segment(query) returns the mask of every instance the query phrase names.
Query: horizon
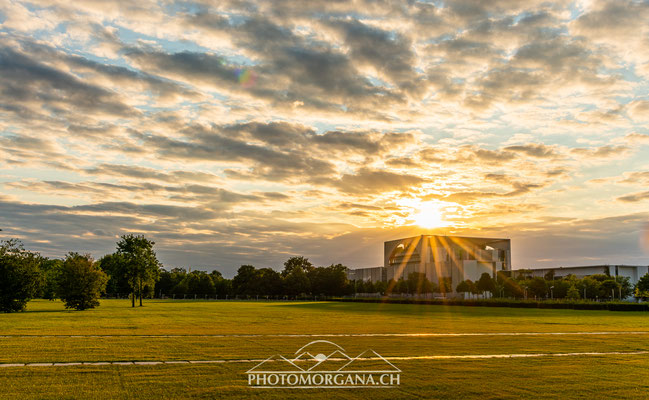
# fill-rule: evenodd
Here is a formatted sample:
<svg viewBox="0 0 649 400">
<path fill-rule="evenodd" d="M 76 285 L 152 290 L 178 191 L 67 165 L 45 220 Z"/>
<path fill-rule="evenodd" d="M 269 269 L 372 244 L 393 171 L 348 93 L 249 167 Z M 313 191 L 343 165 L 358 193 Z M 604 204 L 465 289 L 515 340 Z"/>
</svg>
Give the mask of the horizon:
<svg viewBox="0 0 649 400">
<path fill-rule="evenodd" d="M 57 259 L 71 250 L 96 257 L 112 253 L 121 234 L 142 234 L 155 241 L 157 254 L 166 268 L 180 267 L 215 270 L 232 277 L 241 264 L 277 268 L 290 256 L 303 255 L 316 265 L 343 264 L 355 269 L 382 265 L 384 241 L 425 234 L 511 238 L 513 269 L 548 268 L 571 265 L 649 265 L 649 58 L 649 6 L 636 2 L 532 2 L 488 6 L 458 2 L 420 2 L 392 4 L 262 2 L 210 4 L 145 1 L 134 4 L 52 2 L 4 2 L 0 8 L 0 166 L 0 239 L 19 238 L 26 248 Z"/>
</svg>

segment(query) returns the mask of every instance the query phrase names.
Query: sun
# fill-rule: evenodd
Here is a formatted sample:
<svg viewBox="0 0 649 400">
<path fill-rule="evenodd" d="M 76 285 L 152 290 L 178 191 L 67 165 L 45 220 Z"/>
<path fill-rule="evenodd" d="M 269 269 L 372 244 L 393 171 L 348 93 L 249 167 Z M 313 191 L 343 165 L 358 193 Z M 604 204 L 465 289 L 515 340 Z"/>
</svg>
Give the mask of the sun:
<svg viewBox="0 0 649 400">
<path fill-rule="evenodd" d="M 422 203 L 419 208 L 419 212 L 411 216 L 415 220 L 415 224 L 423 228 L 431 229 L 433 228 L 446 226 L 447 224 L 443 217 L 442 213 L 440 209 L 437 205 L 430 203 Z"/>
</svg>

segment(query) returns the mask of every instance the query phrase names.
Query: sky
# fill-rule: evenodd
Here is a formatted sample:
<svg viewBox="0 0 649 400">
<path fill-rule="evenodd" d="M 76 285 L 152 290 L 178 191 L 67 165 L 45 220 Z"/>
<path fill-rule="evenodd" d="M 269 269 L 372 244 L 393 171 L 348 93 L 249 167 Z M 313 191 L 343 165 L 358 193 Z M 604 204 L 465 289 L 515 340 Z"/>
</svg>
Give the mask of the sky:
<svg viewBox="0 0 649 400">
<path fill-rule="evenodd" d="M 230 277 L 242 263 L 279 269 L 287 258 L 301 254 L 317 265 L 341 263 L 353 268 L 382 265 L 383 241 L 423 234 L 438 234 L 512 238 L 513 268 L 603 264 L 648 264 L 649 178 L 649 2 L 645 1 L 309 1 L 193 1 L 5 0 L 0 3 L 0 230 L 0 238 L 20 238 L 29 249 L 57 258 L 70 251 L 89 252 L 97 258 L 113 251 L 120 234 L 142 234 L 155 241 L 159 258 L 167 268 L 178 266 L 220 271 Z"/>
</svg>

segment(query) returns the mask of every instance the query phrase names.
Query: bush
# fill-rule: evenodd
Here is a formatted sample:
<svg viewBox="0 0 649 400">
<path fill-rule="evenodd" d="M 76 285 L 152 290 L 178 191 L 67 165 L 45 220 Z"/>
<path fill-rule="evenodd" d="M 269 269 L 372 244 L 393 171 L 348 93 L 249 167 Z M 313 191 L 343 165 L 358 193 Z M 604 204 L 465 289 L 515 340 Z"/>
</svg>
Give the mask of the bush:
<svg viewBox="0 0 649 400">
<path fill-rule="evenodd" d="M 502 299 L 475 299 L 471 300 L 451 299 L 438 299 L 430 300 L 408 299 L 380 298 L 335 298 L 329 300 L 348 302 L 385 303 L 408 304 L 436 305 L 459 306 L 490 307 L 531 308 L 558 309 L 593 310 L 626 311 L 649 311 L 649 303 L 607 302 L 569 301 L 562 300 L 558 301 L 534 301 Z"/>
<path fill-rule="evenodd" d="M 90 255 L 81 255 L 77 253 L 69 253 L 63 263 L 58 277 L 57 288 L 57 295 L 65 304 L 65 308 L 73 308 L 77 310 L 84 310 L 89 308 L 93 308 L 99 305 L 99 297 L 105 290 L 109 278 L 101 269 L 96 266 Z"/>
</svg>

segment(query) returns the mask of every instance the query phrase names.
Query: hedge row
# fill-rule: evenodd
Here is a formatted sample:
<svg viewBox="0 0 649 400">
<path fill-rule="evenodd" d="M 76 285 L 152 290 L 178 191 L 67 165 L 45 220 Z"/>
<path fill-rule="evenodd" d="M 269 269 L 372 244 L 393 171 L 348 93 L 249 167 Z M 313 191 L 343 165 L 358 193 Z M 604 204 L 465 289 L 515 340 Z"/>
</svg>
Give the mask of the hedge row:
<svg viewBox="0 0 649 400">
<path fill-rule="evenodd" d="M 575 302 L 567 301 L 541 301 L 498 299 L 471 299 L 467 300 L 455 299 L 435 299 L 431 300 L 411 299 L 377 298 L 331 298 L 332 301 L 368 303 L 384 303 L 407 304 L 436 305 L 459 306 L 484 307 L 538 308 L 549 309 L 601 310 L 618 311 L 649 311 L 649 302 L 645 303 L 617 302 L 591 302 L 579 301 Z"/>
</svg>

